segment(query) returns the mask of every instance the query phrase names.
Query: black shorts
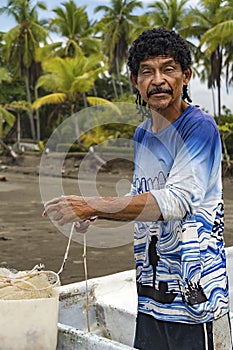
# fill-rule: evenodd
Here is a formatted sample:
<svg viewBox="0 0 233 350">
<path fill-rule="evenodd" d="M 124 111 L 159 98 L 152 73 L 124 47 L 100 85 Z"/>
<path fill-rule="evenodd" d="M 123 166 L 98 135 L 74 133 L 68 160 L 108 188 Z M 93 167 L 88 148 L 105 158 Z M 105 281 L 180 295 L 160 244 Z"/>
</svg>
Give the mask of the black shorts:
<svg viewBox="0 0 233 350">
<path fill-rule="evenodd" d="M 212 322 L 197 324 L 187 324 L 183 323 L 159 321 L 147 314 L 139 313 L 137 317 L 135 339 L 134 347 L 141 350 L 216 350 L 214 349 L 223 350 L 232 350 L 230 323 L 229 315 L 228 314 Z"/>
</svg>

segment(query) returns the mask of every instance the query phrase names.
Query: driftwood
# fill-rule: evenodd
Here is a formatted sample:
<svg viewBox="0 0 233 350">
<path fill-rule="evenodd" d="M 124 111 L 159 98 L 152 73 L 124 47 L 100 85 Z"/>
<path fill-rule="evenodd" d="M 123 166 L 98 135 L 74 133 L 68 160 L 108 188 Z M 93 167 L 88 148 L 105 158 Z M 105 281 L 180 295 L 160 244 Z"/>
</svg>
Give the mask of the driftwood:
<svg viewBox="0 0 233 350">
<path fill-rule="evenodd" d="M 2 146 L 2 147 L 7 153 L 8 154 L 15 160 L 18 158 L 18 155 L 14 152 L 10 146 L 8 146 L 0 137 L 0 146 Z"/>
</svg>

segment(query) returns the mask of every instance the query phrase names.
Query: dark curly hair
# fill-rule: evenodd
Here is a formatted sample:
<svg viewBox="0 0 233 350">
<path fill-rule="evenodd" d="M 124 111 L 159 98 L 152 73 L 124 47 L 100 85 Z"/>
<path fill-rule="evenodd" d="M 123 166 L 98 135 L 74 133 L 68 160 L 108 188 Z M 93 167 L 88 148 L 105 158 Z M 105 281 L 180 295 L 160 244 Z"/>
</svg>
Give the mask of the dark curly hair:
<svg viewBox="0 0 233 350">
<path fill-rule="evenodd" d="M 191 53 L 189 47 L 187 43 L 179 34 L 172 30 L 169 30 L 164 28 L 158 27 L 146 31 L 141 34 L 133 43 L 129 51 L 128 60 L 127 64 L 131 72 L 135 76 L 137 76 L 140 64 L 140 62 L 146 58 L 154 57 L 159 56 L 166 56 L 173 57 L 176 62 L 180 64 L 183 72 L 192 65 Z M 146 105 L 145 101 L 141 101 L 141 97 L 138 91 L 137 93 L 136 104 L 145 107 L 139 112 L 144 113 L 143 109 L 145 109 Z M 182 97 L 184 101 L 186 98 L 188 102 L 192 102 L 188 94 L 188 89 L 186 85 L 183 88 L 183 93 Z"/>
</svg>

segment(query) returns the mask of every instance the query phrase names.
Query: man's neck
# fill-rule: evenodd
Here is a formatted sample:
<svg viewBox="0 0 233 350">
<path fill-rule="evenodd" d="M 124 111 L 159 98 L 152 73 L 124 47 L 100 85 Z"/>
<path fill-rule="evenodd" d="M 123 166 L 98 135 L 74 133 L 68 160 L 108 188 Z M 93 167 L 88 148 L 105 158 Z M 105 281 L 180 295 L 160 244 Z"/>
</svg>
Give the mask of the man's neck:
<svg viewBox="0 0 233 350">
<path fill-rule="evenodd" d="M 188 104 L 183 101 L 182 101 L 181 105 L 179 109 L 175 109 L 173 108 L 170 112 L 169 110 L 158 112 L 160 111 L 151 110 L 152 114 L 152 131 L 156 133 L 160 131 L 165 128 L 179 118 L 180 116 L 183 112 L 188 106 Z"/>
</svg>

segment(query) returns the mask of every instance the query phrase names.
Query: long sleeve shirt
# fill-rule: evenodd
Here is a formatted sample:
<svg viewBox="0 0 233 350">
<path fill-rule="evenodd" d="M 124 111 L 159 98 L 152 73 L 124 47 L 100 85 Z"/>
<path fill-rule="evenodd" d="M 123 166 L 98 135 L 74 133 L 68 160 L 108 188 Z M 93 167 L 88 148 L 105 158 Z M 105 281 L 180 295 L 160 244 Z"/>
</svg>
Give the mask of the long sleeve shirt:
<svg viewBox="0 0 233 350">
<path fill-rule="evenodd" d="M 211 321 L 223 315 L 229 311 L 228 298 L 228 282 L 226 274 L 226 261 L 223 236 L 224 224 L 224 211 L 222 193 L 221 164 L 221 142 L 217 126 L 213 118 L 191 104 L 174 122 L 157 133 L 152 132 L 152 123 L 150 118 L 146 119 L 136 130 L 134 138 L 135 160 L 134 177 L 131 192 L 132 196 L 149 191 L 155 197 L 162 213 L 163 221 L 143 222 L 135 222 L 135 241 L 134 248 L 137 274 L 138 294 L 138 311 L 149 314 L 160 320 L 189 323 L 197 323 Z"/>
</svg>

